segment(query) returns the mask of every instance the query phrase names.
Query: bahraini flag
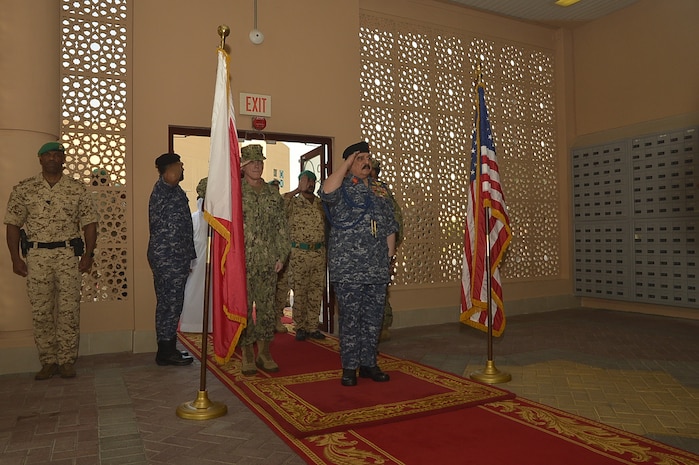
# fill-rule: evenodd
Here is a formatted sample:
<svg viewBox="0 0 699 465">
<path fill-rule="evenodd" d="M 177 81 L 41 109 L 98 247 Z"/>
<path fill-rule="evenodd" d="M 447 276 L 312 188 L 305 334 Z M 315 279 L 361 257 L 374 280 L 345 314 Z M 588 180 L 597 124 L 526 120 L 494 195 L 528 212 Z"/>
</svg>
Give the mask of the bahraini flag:
<svg viewBox="0 0 699 465">
<path fill-rule="evenodd" d="M 213 314 L 213 343 L 215 360 L 220 364 L 226 363 L 233 354 L 241 333 L 247 324 L 247 300 L 243 227 L 240 158 L 240 151 L 235 123 L 235 115 L 229 79 L 229 68 L 230 58 L 223 48 L 219 47 L 211 130 L 208 180 L 204 204 L 204 216 L 212 229 L 211 262 L 211 270 Z"/>
</svg>

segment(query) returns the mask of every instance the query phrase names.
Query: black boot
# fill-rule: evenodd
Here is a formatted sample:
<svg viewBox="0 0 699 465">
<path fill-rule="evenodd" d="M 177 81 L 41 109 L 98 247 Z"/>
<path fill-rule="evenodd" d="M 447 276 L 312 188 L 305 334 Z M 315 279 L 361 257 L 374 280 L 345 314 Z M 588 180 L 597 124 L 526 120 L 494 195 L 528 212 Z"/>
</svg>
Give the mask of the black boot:
<svg viewBox="0 0 699 465">
<path fill-rule="evenodd" d="M 180 366 L 190 365 L 194 359 L 190 356 L 185 357 L 176 347 L 176 339 L 171 340 L 158 341 L 158 350 L 156 356 L 156 363 L 161 366 L 171 365 Z"/>
<path fill-rule="evenodd" d="M 191 359 L 193 362 L 193 357 L 186 351 L 180 351 L 177 347 L 177 336 L 170 341 L 173 352 L 177 352 L 177 353 L 181 354 L 182 357 L 186 359 Z"/>
<path fill-rule="evenodd" d="M 342 373 L 341 384 L 344 386 L 355 386 L 357 383 L 356 369 L 343 369 Z"/>
<path fill-rule="evenodd" d="M 359 376 L 363 378 L 370 378 L 376 382 L 386 382 L 390 380 L 390 376 L 382 371 L 378 366 L 368 367 L 364 366 L 360 366 L 359 371 Z"/>
</svg>

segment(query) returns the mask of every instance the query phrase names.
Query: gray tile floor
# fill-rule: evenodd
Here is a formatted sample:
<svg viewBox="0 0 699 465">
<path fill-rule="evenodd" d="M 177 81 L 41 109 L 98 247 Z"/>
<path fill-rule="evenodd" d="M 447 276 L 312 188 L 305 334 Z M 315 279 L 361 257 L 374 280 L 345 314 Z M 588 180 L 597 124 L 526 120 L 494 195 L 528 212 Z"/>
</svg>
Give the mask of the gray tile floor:
<svg viewBox="0 0 699 465">
<path fill-rule="evenodd" d="M 123 353 L 81 357 L 77 363 L 78 378 L 35 382 L 32 373 L 0 376 L 0 464 L 143 464 L 206 465 L 213 464 L 300 465 L 306 463 L 213 376 L 207 376 L 207 392 L 210 400 L 225 403 L 229 413 L 217 419 L 201 421 L 180 419 L 175 413 L 178 405 L 195 399 L 200 385 L 200 364 L 183 367 L 159 367 L 153 362 L 154 354 Z M 522 396 L 699 454 L 699 321 L 599 310 L 572 309 L 553 312 L 510 317 L 503 337 L 494 339 L 493 360 L 499 370 L 512 374 L 511 382 L 499 385 Z M 392 339 L 381 344 L 381 351 L 461 375 L 483 369 L 488 355 L 486 334 L 457 322 L 439 325 L 392 330 Z"/>
</svg>

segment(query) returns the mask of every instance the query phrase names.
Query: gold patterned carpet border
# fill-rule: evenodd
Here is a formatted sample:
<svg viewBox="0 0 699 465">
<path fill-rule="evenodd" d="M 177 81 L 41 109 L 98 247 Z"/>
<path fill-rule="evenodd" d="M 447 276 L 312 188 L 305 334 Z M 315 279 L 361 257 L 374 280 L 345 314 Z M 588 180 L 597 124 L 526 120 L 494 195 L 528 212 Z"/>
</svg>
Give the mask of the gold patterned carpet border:
<svg viewBox="0 0 699 465">
<path fill-rule="evenodd" d="M 272 355 L 280 366 L 280 372 L 272 374 L 262 373 L 256 376 L 242 376 L 240 369 L 240 356 L 237 352 L 225 366 L 218 366 L 210 359 L 208 368 L 251 408 L 263 410 L 277 423 L 293 435 L 299 437 L 367 425 L 392 422 L 454 409 L 473 407 L 484 403 L 513 398 L 514 394 L 500 388 L 479 383 L 445 372 L 409 361 L 383 356 L 380 361 L 382 369 L 392 377 L 389 383 L 377 383 L 361 377 L 357 386 L 349 388 L 340 385 L 341 370 L 336 338 L 329 338 L 316 344 L 296 342 L 291 334 L 278 334 L 271 347 Z M 184 345 L 200 358 L 201 352 L 196 346 L 197 339 L 186 334 L 180 336 Z"/>
<path fill-rule="evenodd" d="M 239 353 L 235 355 L 230 363 L 222 367 L 209 363 L 208 368 L 308 463 L 320 465 L 419 465 L 444 464 L 593 465 L 638 464 L 667 465 L 699 465 L 699 456 L 601 423 L 521 398 L 513 398 L 510 392 L 477 383 L 462 385 L 463 378 L 390 356 L 380 355 L 380 365 L 393 376 L 390 383 L 374 383 L 364 380 L 354 388 L 342 388 L 339 384 L 340 373 L 336 339 L 307 343 L 292 344 L 293 336 L 274 339 L 273 354 L 282 368 L 281 373 L 245 377 L 241 375 Z M 397 389 L 376 408 L 371 390 L 399 386 L 401 377 L 410 378 L 412 398 Z M 459 396 L 467 403 L 470 396 L 478 399 L 477 389 L 492 388 L 493 399 L 489 402 L 475 402 L 471 409 L 457 406 Z M 193 354 L 200 357 L 200 335 L 180 334 L 180 340 Z M 384 420 L 372 411 L 384 409 L 393 416 Z M 437 408 L 420 414 L 436 398 Z M 363 414 L 369 415 L 366 422 L 356 422 Z M 358 394 L 362 386 L 366 391 L 364 398 Z M 416 412 L 402 417 L 400 412 Z M 497 391 L 506 397 L 496 399 Z M 314 392 L 312 403 L 307 397 Z"/>
</svg>

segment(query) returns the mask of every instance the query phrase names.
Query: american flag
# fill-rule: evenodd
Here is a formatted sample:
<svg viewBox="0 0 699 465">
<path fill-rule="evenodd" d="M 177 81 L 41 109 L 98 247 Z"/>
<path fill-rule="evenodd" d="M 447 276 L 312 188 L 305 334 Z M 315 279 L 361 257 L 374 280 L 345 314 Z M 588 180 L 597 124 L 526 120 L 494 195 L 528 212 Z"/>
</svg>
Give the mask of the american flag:
<svg viewBox="0 0 699 465">
<path fill-rule="evenodd" d="M 492 316 L 492 334 L 500 337 L 505 327 L 505 319 L 499 265 L 511 239 L 511 230 L 500 179 L 493 137 L 486 107 L 483 83 L 477 85 L 478 99 L 472 141 L 469 193 L 464 241 L 463 273 L 461 287 L 461 312 L 460 321 L 483 331 L 488 331 L 488 301 L 487 288 L 489 273 L 491 285 L 490 311 Z M 490 241 L 490 270 L 487 270 L 486 257 L 488 234 Z M 491 214 L 487 216 L 486 207 Z"/>
</svg>

